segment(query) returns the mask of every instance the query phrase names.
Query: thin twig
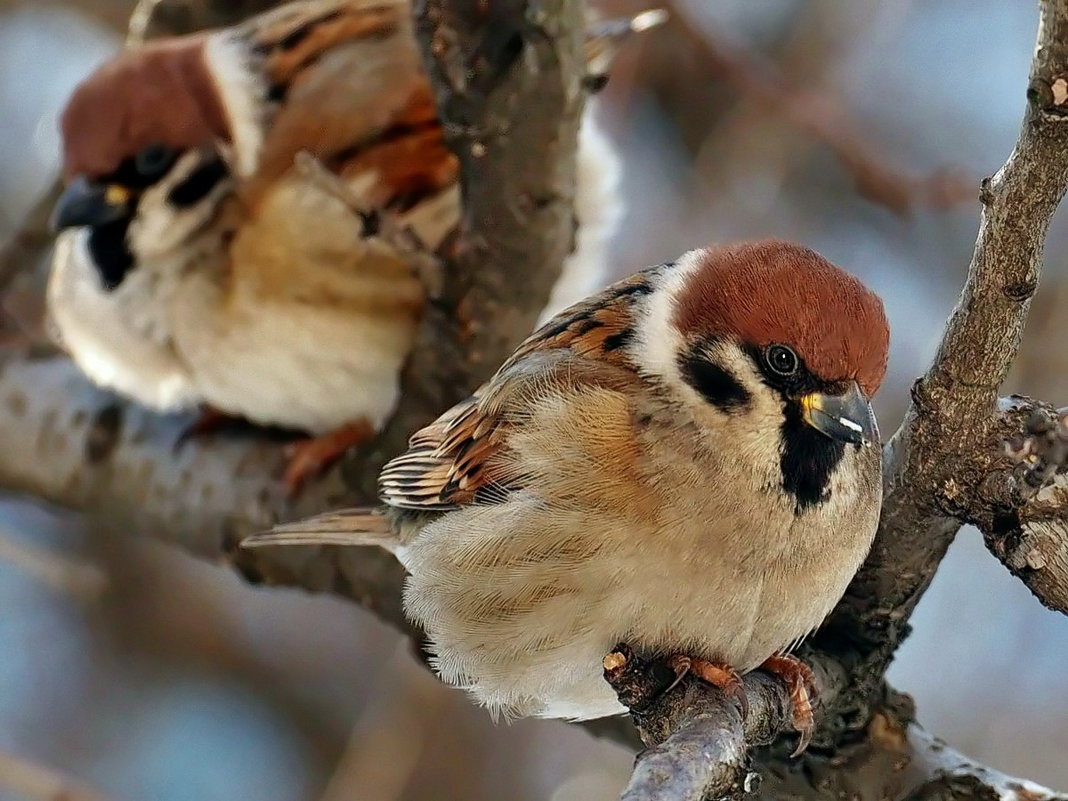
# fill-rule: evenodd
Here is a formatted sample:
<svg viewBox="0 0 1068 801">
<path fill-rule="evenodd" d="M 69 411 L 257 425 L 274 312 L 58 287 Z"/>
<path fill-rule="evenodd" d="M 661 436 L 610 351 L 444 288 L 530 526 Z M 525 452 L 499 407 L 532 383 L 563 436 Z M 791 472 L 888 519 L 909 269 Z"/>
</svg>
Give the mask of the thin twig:
<svg viewBox="0 0 1068 801">
<path fill-rule="evenodd" d="M 882 153 L 837 96 L 827 90 L 799 85 L 790 79 L 772 62 L 722 31 L 712 32 L 707 25 L 697 25 L 688 19 L 691 13 L 683 3 L 669 3 L 676 31 L 688 45 L 699 53 L 705 68 L 744 98 L 753 101 L 761 110 L 781 116 L 787 123 L 804 132 L 830 150 L 851 177 L 858 194 L 905 217 L 918 207 L 941 209 L 976 199 L 975 179 L 959 168 L 944 168 L 927 175 L 917 175 Z"/>
<path fill-rule="evenodd" d="M 106 574 L 98 567 L 82 560 L 76 560 L 66 555 L 23 543 L 8 533 L 0 531 L 0 561 L 16 568 L 56 591 L 69 594 L 82 601 L 89 602 L 97 600 L 107 587 L 108 581 Z"/>
</svg>

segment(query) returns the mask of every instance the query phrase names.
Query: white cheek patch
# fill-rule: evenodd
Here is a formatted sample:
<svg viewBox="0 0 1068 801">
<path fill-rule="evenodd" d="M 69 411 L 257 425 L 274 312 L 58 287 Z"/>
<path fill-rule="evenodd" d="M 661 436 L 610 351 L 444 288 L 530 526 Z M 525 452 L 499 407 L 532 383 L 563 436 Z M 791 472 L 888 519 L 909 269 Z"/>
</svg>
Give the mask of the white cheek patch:
<svg viewBox="0 0 1068 801">
<path fill-rule="evenodd" d="M 240 177 L 247 177 L 254 172 L 259 162 L 267 119 L 267 86 L 253 63 L 249 47 L 243 39 L 233 33 L 221 32 L 209 37 L 205 47 L 205 58 L 218 90 L 229 124 L 235 152 L 234 164 Z"/>
<path fill-rule="evenodd" d="M 660 279 L 660 284 L 648 298 L 640 314 L 634 348 L 637 363 L 650 373 L 659 377 L 673 387 L 687 387 L 691 393 L 696 394 L 683 379 L 676 360 L 684 344 L 673 322 L 675 315 L 676 300 L 690 276 L 700 265 L 701 250 L 693 250 L 680 257 L 673 268 L 664 273 Z"/>
</svg>

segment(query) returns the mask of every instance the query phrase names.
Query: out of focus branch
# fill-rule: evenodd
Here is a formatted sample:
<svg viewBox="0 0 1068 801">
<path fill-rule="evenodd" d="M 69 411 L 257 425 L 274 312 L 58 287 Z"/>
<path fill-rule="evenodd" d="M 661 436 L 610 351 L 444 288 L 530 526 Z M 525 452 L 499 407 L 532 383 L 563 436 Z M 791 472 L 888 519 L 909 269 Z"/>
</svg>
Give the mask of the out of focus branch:
<svg viewBox="0 0 1068 801">
<path fill-rule="evenodd" d="M 828 90 L 803 86 L 790 79 L 770 60 L 721 31 L 711 33 L 706 25 L 699 26 L 689 19 L 691 13 L 684 3 L 670 2 L 672 39 L 697 53 L 703 68 L 738 94 L 768 113 L 775 114 L 831 151 L 851 177 L 858 194 L 901 215 L 906 215 L 916 208 L 945 208 L 976 198 L 975 178 L 958 169 L 945 168 L 928 175 L 914 174 L 901 165 L 896 165 L 861 128 L 841 100 Z"/>
<path fill-rule="evenodd" d="M 82 784 L 48 767 L 0 750 L 0 788 L 13 792 L 29 801 L 107 801 L 106 797 Z"/>
<path fill-rule="evenodd" d="M 96 601 L 108 586 L 108 577 L 100 568 L 87 562 L 22 542 L 6 532 L 0 531 L 0 562 L 12 566 L 57 592 L 68 594 L 83 602 Z"/>
<path fill-rule="evenodd" d="M 34 269 L 50 250 L 54 237 L 49 225 L 51 214 L 62 189 L 61 185 L 57 180 L 32 207 L 15 233 L 0 245 L 0 295 L 6 290 L 18 274 Z"/>
</svg>

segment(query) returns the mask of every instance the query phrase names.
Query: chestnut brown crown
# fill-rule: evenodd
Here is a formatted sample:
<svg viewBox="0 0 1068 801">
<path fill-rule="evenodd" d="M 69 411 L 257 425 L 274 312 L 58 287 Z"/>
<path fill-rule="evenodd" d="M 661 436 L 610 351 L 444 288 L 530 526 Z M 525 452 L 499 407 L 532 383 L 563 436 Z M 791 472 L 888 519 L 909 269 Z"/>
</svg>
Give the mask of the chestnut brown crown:
<svg viewBox="0 0 1068 801">
<path fill-rule="evenodd" d="M 706 249 L 699 254 L 697 268 L 676 300 L 674 324 L 686 339 L 702 336 L 728 336 L 739 342 L 762 348 L 774 343 L 790 346 L 817 377 L 828 382 L 856 380 L 868 398 L 876 392 L 885 376 L 889 344 L 889 328 L 881 300 L 857 279 L 813 251 L 786 241 L 768 240 Z"/>
<path fill-rule="evenodd" d="M 75 89 L 62 114 L 60 124 L 63 141 L 63 173 L 67 180 L 79 175 L 97 178 L 113 173 L 123 161 L 148 146 L 163 145 L 178 150 L 204 145 L 220 138 L 230 139 L 229 125 L 217 89 L 206 64 L 203 37 L 186 37 L 149 44 L 135 50 L 123 52 L 100 67 Z"/>
</svg>

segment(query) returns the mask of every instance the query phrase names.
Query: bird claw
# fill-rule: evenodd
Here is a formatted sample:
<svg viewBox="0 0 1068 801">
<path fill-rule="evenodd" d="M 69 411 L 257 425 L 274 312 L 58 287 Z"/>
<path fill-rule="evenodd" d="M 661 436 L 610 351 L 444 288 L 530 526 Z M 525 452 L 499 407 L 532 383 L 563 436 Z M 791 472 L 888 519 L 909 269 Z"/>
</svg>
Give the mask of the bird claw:
<svg viewBox="0 0 1068 801">
<path fill-rule="evenodd" d="M 287 497 L 292 499 L 307 480 L 320 474 L 350 448 L 366 443 L 374 434 L 372 427 L 364 418 L 318 436 L 297 441 L 286 445 L 283 450 L 287 463 L 282 479 Z"/>
<path fill-rule="evenodd" d="M 771 657 L 762 664 L 761 668 L 781 678 L 786 684 L 789 691 L 793 710 L 792 715 L 792 723 L 799 736 L 799 743 L 790 756 L 795 758 L 801 755 L 809 745 L 815 725 L 813 707 L 818 695 L 818 690 L 812 670 L 803 661 L 792 655 L 776 655 Z"/>
<path fill-rule="evenodd" d="M 676 653 L 667 659 L 667 665 L 676 672 L 676 678 L 665 692 L 668 692 L 678 685 L 687 674 L 692 673 L 707 683 L 718 688 L 737 705 L 743 721 L 748 717 L 749 711 L 748 697 L 743 683 L 738 673 L 729 666 Z"/>
</svg>

